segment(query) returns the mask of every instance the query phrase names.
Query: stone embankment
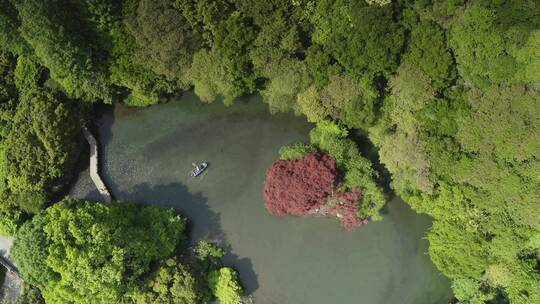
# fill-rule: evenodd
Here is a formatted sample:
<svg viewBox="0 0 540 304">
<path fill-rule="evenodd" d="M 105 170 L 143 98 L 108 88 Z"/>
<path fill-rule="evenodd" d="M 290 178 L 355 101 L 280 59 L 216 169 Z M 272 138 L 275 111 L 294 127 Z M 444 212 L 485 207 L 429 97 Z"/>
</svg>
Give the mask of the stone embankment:
<svg viewBox="0 0 540 304">
<path fill-rule="evenodd" d="M 108 189 L 102 179 L 99 173 L 99 169 L 98 144 L 96 139 L 85 125 L 83 128 L 83 134 L 90 146 L 90 176 L 92 180 L 96 186 L 104 201 L 111 204 L 112 197 Z"/>
</svg>

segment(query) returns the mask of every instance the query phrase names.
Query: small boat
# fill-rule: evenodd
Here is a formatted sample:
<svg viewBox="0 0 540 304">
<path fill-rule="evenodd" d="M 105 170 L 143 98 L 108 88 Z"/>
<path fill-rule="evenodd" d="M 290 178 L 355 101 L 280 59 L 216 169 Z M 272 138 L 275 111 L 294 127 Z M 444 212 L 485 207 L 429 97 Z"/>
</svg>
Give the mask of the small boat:
<svg viewBox="0 0 540 304">
<path fill-rule="evenodd" d="M 195 168 L 192 171 L 191 169 L 190 176 L 192 177 L 196 177 L 202 173 L 204 171 L 205 171 L 208 166 L 208 163 L 204 162 L 196 166 L 194 163 Z"/>
</svg>

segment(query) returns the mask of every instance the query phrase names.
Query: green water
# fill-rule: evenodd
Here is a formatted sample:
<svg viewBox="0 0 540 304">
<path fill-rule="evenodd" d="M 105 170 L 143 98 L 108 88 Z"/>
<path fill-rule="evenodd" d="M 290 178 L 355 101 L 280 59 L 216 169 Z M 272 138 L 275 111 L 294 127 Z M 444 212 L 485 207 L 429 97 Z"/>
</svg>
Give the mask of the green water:
<svg viewBox="0 0 540 304">
<path fill-rule="evenodd" d="M 265 170 L 277 157 L 278 148 L 283 145 L 306 140 L 310 126 L 304 119 L 290 115 L 269 115 L 264 104 L 256 97 L 242 100 L 232 107 L 226 108 L 218 103 L 210 105 L 201 104 L 192 94 L 187 94 L 180 100 L 141 110 L 126 109 L 120 106 L 104 111 L 96 121 L 98 137 L 102 145 L 102 173 L 115 198 L 176 208 L 191 220 L 191 235 L 194 240 L 205 238 L 218 241 L 227 247 L 230 253 L 225 258 L 225 263 L 238 269 L 245 289 L 254 296 L 255 303 L 304 304 L 360 303 L 365 304 L 423 304 L 448 303 L 451 297 L 449 283 L 436 269 L 427 256 L 427 242 L 422 238 L 430 224 L 430 218 L 417 215 L 398 198 L 394 198 L 389 204 L 383 221 L 369 224 L 351 232 L 342 231 L 336 219 L 326 218 L 271 217 L 264 209 L 262 192 Z M 85 170 L 72 190 L 74 196 L 95 199 L 99 198 Z M 192 162 L 209 161 L 209 171 L 199 179 L 188 178 Z"/>
</svg>

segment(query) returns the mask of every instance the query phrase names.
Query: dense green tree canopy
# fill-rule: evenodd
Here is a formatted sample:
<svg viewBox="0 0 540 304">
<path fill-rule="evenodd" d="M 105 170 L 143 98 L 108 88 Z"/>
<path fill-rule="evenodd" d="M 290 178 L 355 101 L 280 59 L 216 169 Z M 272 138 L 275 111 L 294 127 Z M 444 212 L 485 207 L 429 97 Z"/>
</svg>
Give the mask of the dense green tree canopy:
<svg viewBox="0 0 540 304">
<path fill-rule="evenodd" d="M 135 303 L 146 304 L 152 304 L 150 303 L 161 304 L 175 303 L 182 304 L 192 304 L 209 303 L 209 292 L 208 288 L 204 283 L 204 279 L 193 268 L 177 259 L 168 259 L 162 263 L 148 283 L 148 290 L 140 293 L 135 296 Z"/>
<path fill-rule="evenodd" d="M 196 272 L 179 259 L 172 265 L 160 264 L 162 271 L 152 272 L 149 264 L 168 257 L 173 249 L 159 230 L 168 224 L 138 222 L 140 214 L 157 212 L 124 206 L 127 213 L 120 218 L 120 207 L 60 204 L 41 215 L 40 210 L 54 203 L 70 178 L 81 147 L 80 129 L 91 101 L 120 102 L 135 106 L 148 106 L 165 100 L 169 96 L 192 88 L 204 103 L 220 99 L 229 106 L 241 95 L 259 92 L 272 112 L 292 111 L 318 124 L 310 134 L 311 143 L 283 148 L 282 158 L 300 159 L 304 154 L 321 150 L 332 154 L 348 188 L 361 187 L 364 203 L 360 217 L 377 219 L 385 200 L 374 166 L 360 153 L 347 128 L 361 129 L 375 145 L 380 163 L 390 172 L 392 189 L 419 212 L 431 215 L 435 220 L 428 235 L 430 256 L 438 268 L 451 279 L 458 303 L 478 303 L 498 301 L 522 304 L 540 303 L 540 196 L 540 126 L 540 2 L 533 0 L 422 0 L 418 1 L 386 0 L 243 0 L 72 0 L 0 0 L 0 215 L 0 233 L 12 234 L 35 213 L 35 221 L 21 227 L 18 248 L 23 274 L 44 291 L 45 299 L 76 302 L 116 300 L 135 285 L 151 299 L 190 298 Z M 144 249 L 141 244 L 128 244 L 122 237 L 141 238 L 149 248 L 164 247 L 160 252 Z M 150 273 L 160 290 L 135 282 Z M 60 240 L 80 240 L 82 248 Z M 45 265 L 34 258 L 47 256 Z M 100 267 L 94 274 L 87 271 L 96 265 Z M 216 286 L 220 276 L 215 273 L 212 279 Z M 147 217 L 168 218 L 162 214 L 154 214 Z M 167 288 L 161 288 L 157 281 L 167 282 Z M 97 264 L 87 262 L 92 254 Z M 113 226 L 123 235 L 111 233 Z M 100 223 L 90 226 L 90 218 Z M 35 257 L 24 254 L 36 250 Z"/>
<path fill-rule="evenodd" d="M 223 267 L 217 270 L 214 270 L 209 273 L 208 280 L 210 288 L 216 297 L 219 299 L 220 303 L 227 304 L 236 304 L 241 303 L 241 298 L 243 294 L 243 290 L 238 280 L 238 273 L 234 269 L 227 267 Z"/>
<path fill-rule="evenodd" d="M 42 290 L 45 300 L 52 303 L 113 303 L 119 301 L 126 293 L 136 291 L 144 275 L 149 272 L 151 263 L 171 255 L 180 241 L 185 238 L 185 221 L 171 210 L 154 207 L 138 207 L 132 204 L 120 203 L 109 205 L 67 199 L 47 209 L 46 213 L 37 217 L 23 227 L 17 236 L 14 247 L 14 258 L 20 265 L 22 274 Z"/>
<path fill-rule="evenodd" d="M 113 101 L 108 76 L 103 72 L 91 47 L 88 43 L 88 37 L 84 37 L 84 31 L 76 31 L 84 25 L 76 22 L 80 20 L 76 14 L 77 10 L 69 2 L 58 0 L 45 2 L 37 0 L 23 1 L 12 1 L 17 9 L 21 24 L 20 29 L 21 35 L 33 49 L 36 55 L 49 70 L 51 74 L 51 78 L 60 83 L 69 95 L 75 98 L 82 98 L 90 100 L 100 99 L 109 102 Z M 66 19 L 66 15 L 72 17 Z"/>
</svg>

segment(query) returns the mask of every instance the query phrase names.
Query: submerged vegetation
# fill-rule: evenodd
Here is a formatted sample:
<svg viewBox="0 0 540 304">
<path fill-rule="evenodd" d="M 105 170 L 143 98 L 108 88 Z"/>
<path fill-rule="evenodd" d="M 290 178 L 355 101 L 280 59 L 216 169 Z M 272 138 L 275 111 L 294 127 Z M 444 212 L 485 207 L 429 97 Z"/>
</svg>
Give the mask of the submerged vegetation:
<svg viewBox="0 0 540 304">
<path fill-rule="evenodd" d="M 170 288 L 198 287 L 190 268 L 170 259 L 171 250 L 152 253 L 128 246 L 125 242 L 114 243 L 114 236 L 100 235 L 111 245 L 79 257 L 60 257 L 68 244 L 57 244 L 70 227 L 82 235 L 96 233 L 82 221 L 79 227 L 70 222 L 80 212 L 92 214 L 105 226 L 117 207 L 57 204 L 70 180 L 81 149 L 80 128 L 95 102 L 122 102 L 134 106 L 148 106 L 166 100 L 167 96 L 191 89 L 206 103 L 219 99 L 229 106 L 240 95 L 259 92 L 273 113 L 291 111 L 317 124 L 310 137 L 310 143 L 283 149 L 281 158 L 298 161 L 311 152 L 325 152 L 334 159 L 341 192 L 361 191 L 358 218 L 377 220 L 385 199 L 372 164 L 364 158 L 348 135 L 348 129 L 361 129 L 377 147 L 380 161 L 391 175 L 391 188 L 417 211 L 435 218 L 428 235 L 431 259 L 444 274 L 453 280 L 454 295 L 460 303 L 482 303 L 487 302 L 540 303 L 540 91 L 540 2 L 533 0 L 500 1 L 486 0 L 316 0 L 116 0 L 0 0 L 0 234 L 19 235 L 18 256 L 21 261 L 23 275 L 42 290 L 46 299 L 64 299 L 85 304 L 82 293 L 95 294 L 94 303 L 116 299 L 132 290 L 153 261 L 161 260 L 163 271 L 156 275 L 143 296 L 155 300 L 175 294 Z M 100 286 L 102 278 L 84 271 L 95 262 L 104 267 L 104 277 L 114 276 L 114 285 Z M 140 237 L 151 242 L 163 241 L 163 231 L 141 231 Z M 228 290 L 213 292 L 231 300 L 235 285 L 221 284 L 221 274 L 215 284 Z M 118 256 L 112 265 L 99 264 L 103 256 Z M 47 248 L 33 256 L 23 254 L 33 246 Z M 113 225 L 131 225 L 130 216 Z M 185 292 L 186 302 L 197 298 Z M 73 281 L 87 273 L 87 280 Z M 152 211 L 156 217 L 165 211 Z M 171 272 L 185 273 L 179 278 Z"/>
</svg>

